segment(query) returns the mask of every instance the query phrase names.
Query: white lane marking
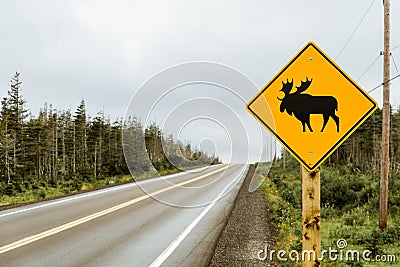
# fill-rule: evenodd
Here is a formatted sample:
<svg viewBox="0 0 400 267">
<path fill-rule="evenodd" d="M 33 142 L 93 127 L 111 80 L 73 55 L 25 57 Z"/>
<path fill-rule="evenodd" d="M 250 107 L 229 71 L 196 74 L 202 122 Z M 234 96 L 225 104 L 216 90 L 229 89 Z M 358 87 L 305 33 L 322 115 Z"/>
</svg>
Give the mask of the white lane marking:
<svg viewBox="0 0 400 267">
<path fill-rule="evenodd" d="M 103 189 L 96 191 L 92 192 L 82 193 L 81 195 L 73 197 L 67 197 L 67 198 L 48 203 L 37 206 L 27 208 L 23 209 L 19 209 L 8 213 L 2 214 L 0 214 L 0 218 L 20 213 L 34 210 L 46 207 L 60 204 L 71 201 L 89 197 L 114 191 L 127 188 L 128 187 L 135 187 L 141 184 L 150 183 L 156 182 L 165 179 L 169 179 L 176 178 L 185 174 L 188 174 L 185 172 L 182 172 L 174 174 L 156 178 L 152 178 L 145 180 L 138 181 L 138 182 L 125 185 L 116 186 L 112 188 L 108 189 Z M 193 171 L 195 170 L 190 170 Z"/>
<path fill-rule="evenodd" d="M 229 165 L 211 172 L 181 183 L 164 188 L 151 193 L 151 195 L 147 194 L 140 197 L 123 203 L 107 209 L 73 221 L 51 229 L 38 234 L 32 235 L 12 243 L 4 246 L 0 247 L 0 254 L 1 254 L 36 241 L 55 234 L 68 229 L 72 228 L 84 223 L 105 215 L 118 210 L 136 203 L 167 191 L 180 186 L 197 181 L 216 173 L 228 169 Z"/>
<path fill-rule="evenodd" d="M 168 247 L 148 266 L 151 267 L 157 267 L 161 266 L 164 262 L 175 250 L 181 243 L 190 233 L 194 228 L 201 220 L 213 207 L 218 200 L 226 193 L 228 189 L 234 182 L 237 182 L 244 177 L 240 174 L 239 178 L 233 179 L 215 199 L 215 200 L 210 203 L 199 215 L 200 216 L 196 217 L 178 237 L 170 243 Z"/>
</svg>

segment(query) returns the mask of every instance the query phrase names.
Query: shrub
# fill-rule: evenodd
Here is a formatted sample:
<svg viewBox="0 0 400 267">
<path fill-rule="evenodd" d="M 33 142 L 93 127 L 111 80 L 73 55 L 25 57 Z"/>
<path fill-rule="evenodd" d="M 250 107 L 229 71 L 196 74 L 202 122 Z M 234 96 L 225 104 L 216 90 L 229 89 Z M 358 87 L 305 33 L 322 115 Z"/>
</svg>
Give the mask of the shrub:
<svg viewBox="0 0 400 267">
<path fill-rule="evenodd" d="M 364 209 L 366 208 L 361 207 L 357 207 L 348 212 L 345 213 L 342 217 L 344 225 L 353 226 L 362 226 L 364 225 L 366 221 L 365 219 L 368 215 L 369 217 L 369 212 Z"/>
</svg>

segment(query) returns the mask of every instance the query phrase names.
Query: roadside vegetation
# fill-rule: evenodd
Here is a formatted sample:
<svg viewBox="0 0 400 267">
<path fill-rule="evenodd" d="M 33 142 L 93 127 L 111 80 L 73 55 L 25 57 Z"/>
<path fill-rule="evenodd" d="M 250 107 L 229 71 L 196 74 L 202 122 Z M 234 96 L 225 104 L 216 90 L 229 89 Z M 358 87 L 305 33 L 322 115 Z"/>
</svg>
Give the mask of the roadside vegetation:
<svg viewBox="0 0 400 267">
<path fill-rule="evenodd" d="M 101 112 L 92 118 L 87 114 L 84 99 L 77 107 L 75 111 L 67 110 L 58 110 L 49 105 L 45 104 L 37 116 L 33 114 L 26 108 L 26 102 L 22 96 L 20 74 L 16 73 L 12 78 L 8 92 L 1 102 L 0 113 L 0 206 L 40 200 L 55 197 L 104 186 L 153 177 L 158 173 L 163 175 L 211 163 L 215 164 L 219 162 L 218 158 L 210 157 L 203 152 L 192 148 L 190 144 L 174 140 L 171 135 L 165 135 L 155 123 L 143 126 L 137 118 L 119 119 L 112 121 Z M 123 146 L 129 146 L 130 168 L 133 173 L 132 177 L 125 161 Z M 123 140 L 123 131 L 129 137 Z M 167 148 L 168 157 L 164 154 Z"/>
<path fill-rule="evenodd" d="M 379 129 L 381 114 L 379 110 L 321 166 L 321 249 L 337 249 L 337 241 L 344 238 L 347 242 L 347 246 L 343 251 L 357 249 L 361 253 L 365 250 L 372 251 L 370 259 L 375 259 L 376 255 L 386 257 L 386 262 L 372 262 L 346 260 L 330 262 L 327 258 L 322 262 L 322 266 L 399 266 L 400 262 L 400 213 L 399 132 L 399 111 L 392 114 L 393 129 L 391 135 L 391 159 L 389 185 L 389 215 L 388 228 L 384 231 L 379 230 L 379 161 L 380 149 L 379 145 L 380 135 Z M 301 253 L 301 234 L 302 230 L 301 221 L 301 193 L 300 164 L 292 157 L 286 154 L 285 161 L 282 157 L 274 162 L 271 169 L 262 186 L 265 192 L 271 221 L 278 230 L 275 251 L 282 249 L 286 251 L 296 250 Z M 301 266 L 301 263 L 285 262 L 280 262 L 276 260 L 277 266 Z M 397 258 L 395 262 L 392 261 L 393 257 Z"/>
<path fill-rule="evenodd" d="M 397 262 L 355 262 L 338 261 L 334 262 L 324 261 L 321 266 L 398 266 L 400 259 L 399 249 L 400 243 L 400 179 L 392 179 L 390 187 L 388 228 L 383 232 L 378 228 L 379 209 L 379 177 L 370 174 L 354 173 L 346 167 L 325 166 L 321 167 L 321 249 L 337 248 L 337 240 L 345 239 L 348 245 L 345 249 L 357 249 L 361 252 L 365 250 L 373 251 L 371 257 L 378 255 L 395 255 Z M 282 159 L 277 160 L 273 165 L 261 188 L 265 191 L 272 224 L 278 229 L 277 244 L 276 250 L 282 249 L 286 251 L 296 250 L 301 253 L 301 234 L 302 230 L 301 221 L 301 193 L 300 166 L 295 159 L 289 156 L 286 162 L 286 169 L 282 171 Z M 299 263 L 285 262 L 278 262 L 280 266 L 300 266 Z"/>
</svg>

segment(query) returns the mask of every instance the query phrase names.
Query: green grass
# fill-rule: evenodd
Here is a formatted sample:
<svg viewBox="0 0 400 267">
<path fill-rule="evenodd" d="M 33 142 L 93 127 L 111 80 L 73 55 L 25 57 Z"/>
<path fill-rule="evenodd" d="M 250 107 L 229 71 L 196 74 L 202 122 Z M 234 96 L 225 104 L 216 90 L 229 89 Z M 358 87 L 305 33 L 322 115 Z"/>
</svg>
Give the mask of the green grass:
<svg viewBox="0 0 400 267">
<path fill-rule="evenodd" d="M 134 181 L 133 177 L 129 175 L 124 175 L 122 176 L 117 176 L 98 179 L 92 179 L 89 181 L 60 181 L 55 184 L 46 184 L 44 183 L 24 185 L 20 187 L 9 195 L 5 194 L 0 195 L 0 206 L 7 205 L 24 203 L 38 201 L 50 198 L 58 197 L 92 189 L 94 188 Z M 1 186 L 7 186 L 6 184 Z"/>
<path fill-rule="evenodd" d="M 323 249 L 327 249 L 330 247 L 337 248 L 336 242 L 340 239 L 345 239 L 348 245 L 344 250 L 344 251 L 357 249 L 361 254 L 366 250 L 372 251 L 371 262 L 362 261 L 358 263 L 344 262 L 324 262 L 324 266 L 398 266 L 400 261 L 400 257 L 398 249 L 399 245 L 399 240 L 400 226 L 398 225 L 396 220 L 391 219 L 389 222 L 389 227 L 383 232 L 378 229 L 378 216 L 363 216 L 356 219 L 357 220 L 365 219 L 362 223 L 354 225 L 348 225 L 350 221 L 345 216 L 339 217 L 335 217 L 321 220 L 321 245 Z M 397 262 L 373 262 L 375 255 L 395 255 Z"/>
</svg>

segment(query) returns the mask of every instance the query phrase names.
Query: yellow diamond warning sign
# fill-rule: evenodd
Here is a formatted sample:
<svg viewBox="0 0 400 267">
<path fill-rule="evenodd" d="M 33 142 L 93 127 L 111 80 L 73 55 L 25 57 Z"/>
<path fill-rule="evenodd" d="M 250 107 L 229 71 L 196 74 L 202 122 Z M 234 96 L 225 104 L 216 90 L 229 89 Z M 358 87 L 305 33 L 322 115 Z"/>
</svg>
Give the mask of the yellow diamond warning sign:
<svg viewBox="0 0 400 267">
<path fill-rule="evenodd" d="M 280 70 L 277 75 L 261 89 L 259 93 L 248 102 L 247 109 L 264 127 L 272 133 L 281 144 L 297 158 L 304 167 L 310 171 L 314 170 L 335 150 L 371 115 L 378 106 L 375 100 L 370 96 L 354 81 L 331 59 L 314 43 L 309 42 L 299 51 L 289 63 Z"/>
</svg>

